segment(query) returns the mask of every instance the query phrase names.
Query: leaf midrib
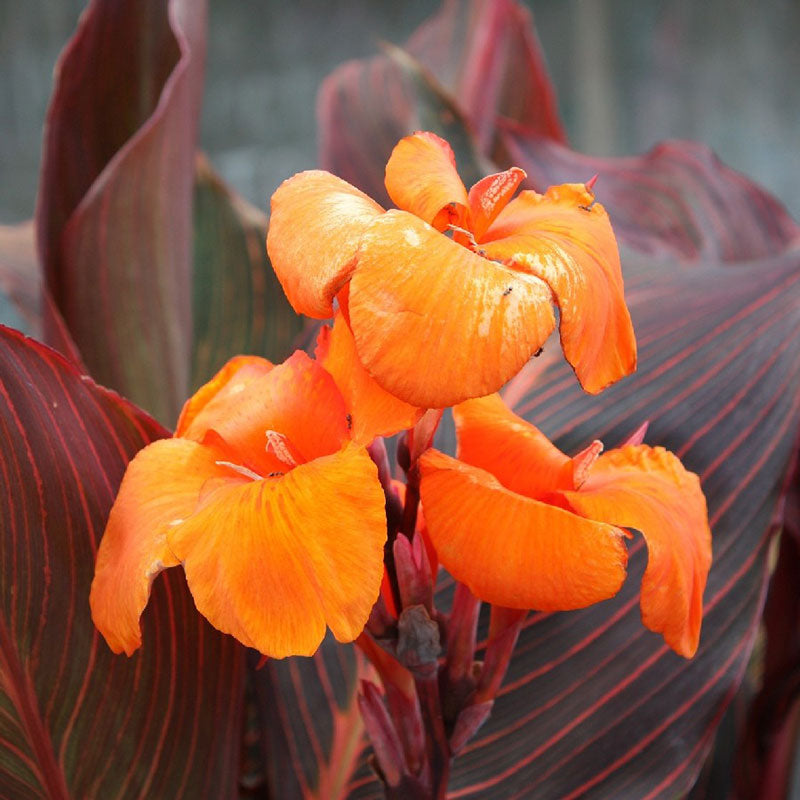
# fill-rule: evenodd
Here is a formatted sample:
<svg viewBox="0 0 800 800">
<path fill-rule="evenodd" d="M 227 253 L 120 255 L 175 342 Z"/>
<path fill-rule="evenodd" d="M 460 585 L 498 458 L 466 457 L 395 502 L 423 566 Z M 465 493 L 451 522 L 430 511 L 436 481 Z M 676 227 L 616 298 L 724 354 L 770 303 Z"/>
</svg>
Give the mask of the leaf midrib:
<svg viewBox="0 0 800 800">
<path fill-rule="evenodd" d="M 64 773 L 55 756 L 52 742 L 41 716 L 38 699 L 29 675 L 24 668 L 7 628 L 5 619 L 0 618 L 0 688 L 9 698 L 18 714 L 22 728 L 33 751 L 38 769 L 38 776 L 49 800 L 70 800 Z"/>
</svg>

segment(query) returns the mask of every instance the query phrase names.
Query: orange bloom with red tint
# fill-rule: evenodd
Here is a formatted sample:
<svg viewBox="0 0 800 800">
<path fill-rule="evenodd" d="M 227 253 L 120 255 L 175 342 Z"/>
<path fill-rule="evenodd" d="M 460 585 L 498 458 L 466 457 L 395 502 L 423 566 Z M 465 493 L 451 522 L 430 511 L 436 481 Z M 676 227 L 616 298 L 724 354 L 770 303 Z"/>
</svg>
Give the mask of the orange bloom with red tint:
<svg viewBox="0 0 800 800">
<path fill-rule="evenodd" d="M 534 427 L 512 413 L 497 395 L 466 402 L 454 409 L 458 439 L 458 460 L 431 449 L 420 457 L 421 493 L 428 531 L 442 565 L 479 598 L 503 607 L 552 611 L 582 608 L 615 595 L 625 578 L 627 557 L 622 527 L 640 530 L 648 547 L 649 557 L 641 588 L 642 623 L 663 636 L 667 644 L 682 656 L 691 657 L 697 649 L 702 617 L 702 597 L 711 560 L 711 539 L 705 501 L 697 476 L 687 471 L 673 454 L 659 447 L 629 445 L 601 454 L 602 445 L 597 441 L 573 459 L 564 454 Z"/>
<path fill-rule="evenodd" d="M 417 133 L 398 142 L 386 166 L 386 188 L 399 209 L 387 211 L 350 184 L 324 171 L 303 172 L 285 181 L 273 195 L 267 246 L 272 264 L 290 302 L 299 313 L 318 318 L 331 317 L 335 297 L 347 315 L 358 357 L 370 375 L 388 392 L 412 406 L 441 408 L 498 390 L 539 350 L 555 326 L 554 303 L 558 305 L 562 348 L 586 391 L 595 393 L 634 370 L 637 352 L 624 292 L 616 242 L 606 213 L 587 186 L 574 184 L 552 187 L 543 195 L 527 190 L 512 198 L 526 174 L 517 167 L 482 179 L 467 192 L 456 171 L 454 154 L 447 143 L 431 133 Z"/>
<path fill-rule="evenodd" d="M 299 351 L 279 366 L 257 357 L 236 357 L 185 404 L 174 438 L 153 442 L 129 463 L 99 548 L 90 599 L 93 620 L 113 650 L 130 654 L 141 644 L 139 618 L 148 600 L 152 580 L 162 570 L 182 563 L 197 609 L 217 628 L 269 656 L 310 655 L 318 648 L 328 626 L 339 641 L 353 641 L 362 630 L 379 592 L 383 569 L 383 548 L 386 538 L 385 500 L 376 467 L 363 446 L 351 438 L 347 406 L 332 377 L 318 364 Z"/>
</svg>

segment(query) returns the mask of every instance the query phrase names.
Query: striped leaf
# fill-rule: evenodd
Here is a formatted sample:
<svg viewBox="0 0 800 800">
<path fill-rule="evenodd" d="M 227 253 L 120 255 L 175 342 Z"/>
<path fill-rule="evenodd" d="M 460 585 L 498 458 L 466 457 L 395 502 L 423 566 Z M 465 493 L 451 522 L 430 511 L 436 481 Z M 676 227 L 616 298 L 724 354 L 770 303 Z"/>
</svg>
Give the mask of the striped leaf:
<svg viewBox="0 0 800 800">
<path fill-rule="evenodd" d="M 62 356 L 14 331 L 0 327 L 0 471 L 3 477 L 0 498 L 0 797 L 22 800 L 38 798 L 85 799 L 234 797 L 238 775 L 240 716 L 243 667 L 242 648 L 213 630 L 196 611 L 179 569 L 169 571 L 155 581 L 151 601 L 143 618 L 144 647 L 130 659 L 112 654 L 92 624 L 87 603 L 95 555 L 111 504 L 129 458 L 146 443 L 166 435 L 164 429 L 132 405 L 80 375 Z"/>
<path fill-rule="evenodd" d="M 289 356 L 304 324 L 288 303 L 267 257 L 265 244 L 268 217 L 226 186 L 202 155 L 197 162 L 194 196 L 193 352 L 192 383 L 194 389 L 209 379 L 232 356 L 242 353 L 257 354 L 278 362 Z"/>
<path fill-rule="evenodd" d="M 499 161 L 497 125 L 499 119 L 512 122 L 527 132 L 562 142 L 567 138 L 558 113 L 555 91 L 550 81 L 542 51 L 528 9 L 513 0 L 444 0 L 440 10 L 418 28 L 406 44 L 407 51 L 427 69 L 464 112 L 481 152 Z"/>
<path fill-rule="evenodd" d="M 632 549 L 629 581 L 616 599 L 578 613 L 531 616 L 523 632 L 506 682 L 490 719 L 454 763 L 449 798 L 671 798 L 685 794 L 695 781 L 725 710 L 739 687 L 760 619 L 768 574 L 767 555 L 800 425 L 800 259 L 797 227 L 774 198 L 720 163 L 705 147 L 691 143 L 667 143 L 642 158 L 603 160 L 581 156 L 538 134 L 504 122 L 500 126 L 504 167 L 516 163 L 528 170 L 533 186 L 586 179 L 599 172 L 597 190 L 626 249 L 623 258 L 627 292 L 640 346 L 640 371 L 598 397 L 584 396 L 554 344 L 508 387 L 508 400 L 573 454 L 598 436 L 614 447 L 649 419 L 648 444 L 661 444 L 678 453 L 689 468 L 700 474 L 707 495 L 714 533 L 714 561 L 706 595 L 706 616 L 700 650 L 691 663 L 678 658 L 641 625 L 637 589 L 647 558 L 640 540 Z M 359 136 L 396 127 L 397 111 L 369 77 L 379 72 L 374 62 L 352 62 L 333 75 L 322 91 L 323 153 L 332 153 L 352 183 L 375 184 L 378 166 L 365 162 L 375 151 L 358 149 Z M 364 761 L 349 786 L 352 798 L 380 797 L 380 789 Z M 447 49 L 460 40 L 443 27 L 428 46 Z M 326 122 L 337 118 L 336 103 L 352 112 L 341 135 Z M 410 79 L 411 62 L 398 62 Z M 451 585 L 439 593 L 444 606 Z"/>
<path fill-rule="evenodd" d="M 46 119 L 43 160 L 36 218 L 38 245 L 47 286 L 93 376 L 151 411 L 162 421 L 172 423 L 188 390 L 191 347 L 191 206 L 194 172 L 194 153 L 204 57 L 205 3 L 182 0 L 91 1 L 56 68 L 56 85 Z"/>
<path fill-rule="evenodd" d="M 632 548 L 628 580 L 617 598 L 583 611 L 531 616 L 524 628 L 505 683 L 489 720 L 455 762 L 448 798 L 675 798 L 690 789 L 708 752 L 717 725 L 739 685 L 752 648 L 761 613 L 768 574 L 768 552 L 800 426 L 800 256 L 796 253 L 737 266 L 705 265 L 682 271 L 663 263 L 639 265 L 627 287 L 640 349 L 639 372 L 595 398 L 583 394 L 569 369 L 555 362 L 517 396 L 516 408 L 573 454 L 599 436 L 609 447 L 618 445 L 644 421 L 651 421 L 646 441 L 672 449 L 700 478 L 708 499 L 713 535 L 714 560 L 705 597 L 705 619 L 699 652 L 692 662 L 678 657 L 640 624 L 638 590 L 647 555 L 641 539 Z M 353 798 L 380 797 L 379 790 L 364 768 L 351 790 Z"/>
<path fill-rule="evenodd" d="M 608 211 L 616 234 L 620 240 L 639 252 L 691 261 L 746 261 L 778 254 L 800 237 L 800 228 L 774 197 L 722 163 L 707 146 L 690 141 L 671 141 L 660 144 L 643 156 L 618 158 L 598 158 L 574 152 L 559 143 L 506 126 L 501 134 L 508 161 L 525 169 L 528 175 L 526 186 L 543 191 L 550 185 L 586 180 L 597 174 L 596 195 Z"/>
<path fill-rule="evenodd" d="M 526 628 L 495 715 L 465 758 L 480 763 L 489 748 L 496 754 L 500 735 L 524 719 L 538 735 L 537 747 L 518 753 L 512 769 L 496 763 L 491 784 L 493 796 L 504 796 L 509 787 L 536 787 L 541 796 L 610 797 L 674 797 L 691 787 L 725 707 L 737 689 L 750 654 L 761 613 L 767 576 L 767 554 L 800 424 L 800 258 L 796 255 L 739 267 L 701 266 L 689 273 L 643 274 L 629 285 L 629 298 L 640 347 L 640 367 L 636 375 L 594 399 L 581 394 L 568 370 L 554 367 L 517 407 L 554 437 L 569 452 L 597 437 L 617 445 L 643 421 L 651 420 L 647 441 L 674 450 L 689 468 L 699 474 L 708 499 L 715 555 L 705 597 L 705 617 L 700 649 L 693 662 L 680 659 L 641 626 L 637 601 L 638 583 L 647 559 L 639 540 L 624 589 L 615 600 L 574 615 L 535 616 Z M 465 762 L 462 796 L 481 796 Z"/>
<path fill-rule="evenodd" d="M 281 661 L 269 660 L 263 668 L 249 671 L 257 724 L 253 727 L 259 738 L 252 767 L 257 768 L 262 786 L 271 800 L 338 800 L 345 797 L 348 783 L 366 747 L 364 730 L 356 700 L 357 682 L 363 670 L 362 659 L 353 646 L 339 644 L 329 636 L 313 658 L 294 657 Z"/>
<path fill-rule="evenodd" d="M 433 131 L 448 141 L 455 152 L 461 177 L 468 186 L 493 170 L 489 161 L 481 156 L 468 128 L 468 124 L 460 107 L 423 67 L 403 50 L 389 47 L 386 55 L 362 61 L 349 61 L 325 78 L 319 92 L 317 108 L 319 122 L 320 162 L 323 168 L 355 185 L 385 207 L 392 206 L 384 185 L 385 166 L 394 147 L 401 138 L 418 130 Z"/>
</svg>

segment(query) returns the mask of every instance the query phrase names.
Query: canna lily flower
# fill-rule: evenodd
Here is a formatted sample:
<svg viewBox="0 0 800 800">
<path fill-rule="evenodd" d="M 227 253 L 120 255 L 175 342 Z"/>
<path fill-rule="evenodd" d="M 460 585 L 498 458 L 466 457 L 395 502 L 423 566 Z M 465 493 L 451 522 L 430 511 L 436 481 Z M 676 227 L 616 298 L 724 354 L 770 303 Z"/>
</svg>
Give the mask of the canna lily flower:
<svg viewBox="0 0 800 800">
<path fill-rule="evenodd" d="M 399 208 L 387 211 L 352 185 L 324 171 L 301 172 L 284 182 L 272 197 L 267 249 L 277 275 L 292 306 L 299 313 L 318 318 L 332 317 L 335 298 L 347 316 L 360 362 L 381 387 L 409 405 L 437 409 L 498 390 L 541 348 L 555 326 L 554 303 L 558 305 L 562 348 L 584 388 L 594 394 L 635 369 L 636 347 L 625 298 L 616 242 L 605 209 L 594 200 L 590 184 L 553 186 L 543 195 L 527 190 L 512 198 L 526 174 L 516 167 L 484 178 L 467 191 L 457 174 L 454 155 L 448 143 L 431 133 L 417 133 L 400 140 L 386 166 L 386 190 Z"/>
<path fill-rule="evenodd" d="M 341 311 L 336 311 L 333 327 L 322 326 L 316 342 L 315 358 L 333 377 L 343 396 L 346 405 L 351 411 L 348 417 L 352 439 L 368 445 L 376 436 L 389 436 L 414 426 L 425 411 L 405 403 L 380 387 L 372 378 L 360 362 L 356 353 L 354 339 Z"/>
<path fill-rule="evenodd" d="M 420 457 L 421 493 L 428 531 L 442 565 L 479 598 L 499 606 L 547 611 L 579 609 L 615 595 L 626 575 L 627 554 L 619 525 L 641 531 L 650 555 L 642 583 L 640 604 L 644 626 L 663 635 L 667 644 L 680 655 L 691 658 L 697 650 L 702 616 L 702 597 L 711 560 L 711 538 L 705 501 L 697 476 L 687 471 L 673 454 L 660 447 L 632 444 L 601 454 L 602 444 L 596 441 L 573 459 L 564 454 L 534 427 L 511 412 L 497 395 L 466 402 L 454 409 L 458 440 L 458 460 L 431 449 Z"/>
<path fill-rule="evenodd" d="M 131 654 L 141 643 L 139 618 L 147 602 L 152 581 L 161 570 L 182 564 L 197 608 L 216 628 L 269 656 L 310 655 L 318 648 L 328 626 L 339 641 L 352 641 L 360 634 L 379 592 L 383 571 L 383 549 L 386 538 L 385 498 L 375 466 L 363 445 L 351 439 L 348 407 L 330 374 L 300 351 L 278 366 L 258 357 L 235 357 L 185 404 L 174 437 L 149 444 L 129 463 L 99 548 L 90 599 L 93 620 L 113 651 Z"/>
</svg>

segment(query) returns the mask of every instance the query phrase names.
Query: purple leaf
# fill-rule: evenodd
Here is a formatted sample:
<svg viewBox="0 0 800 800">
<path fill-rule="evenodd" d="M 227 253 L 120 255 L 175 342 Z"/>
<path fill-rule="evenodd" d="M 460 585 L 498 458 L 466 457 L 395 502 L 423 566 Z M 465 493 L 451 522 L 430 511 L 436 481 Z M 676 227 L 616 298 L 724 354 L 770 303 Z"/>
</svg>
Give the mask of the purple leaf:
<svg viewBox="0 0 800 800">
<path fill-rule="evenodd" d="M 84 377 L 58 353 L 6 328 L 0 328 L 0 469 L 4 488 L 0 493 L 0 518 L 3 522 L 0 564 L 0 695 L 4 711 L 0 735 L 0 796 L 12 798 L 236 797 L 244 651 L 233 640 L 214 631 L 196 611 L 179 569 L 156 579 L 151 600 L 142 620 L 144 645 L 131 659 L 113 655 L 91 622 L 88 600 L 96 550 L 115 494 L 128 460 L 144 445 L 168 433 L 139 409 Z"/>
<path fill-rule="evenodd" d="M 793 243 L 800 243 L 800 228 L 775 198 L 740 174 L 723 164 L 708 147 L 694 142 L 672 141 L 661 143 L 645 155 L 625 158 L 598 158 L 577 153 L 556 142 L 506 127 L 502 137 L 508 154 L 508 163 L 524 168 L 528 174 L 527 186 L 543 192 L 549 185 L 584 181 L 596 174 L 598 179 L 595 189 L 596 197 L 608 210 L 615 233 L 621 242 L 640 252 L 687 261 L 744 261 L 771 256 L 781 252 Z"/>
<path fill-rule="evenodd" d="M 496 158 L 497 119 L 511 120 L 529 133 L 564 142 L 566 135 L 558 113 L 555 92 L 548 75 L 544 59 L 528 10 L 512 0 L 445 0 L 438 12 L 419 27 L 406 44 L 407 51 L 432 73 L 438 82 L 456 101 L 465 114 L 481 152 Z"/>
<path fill-rule="evenodd" d="M 460 108 L 417 62 L 401 50 L 389 47 L 386 55 L 363 61 L 347 62 L 328 76 L 320 88 L 317 107 L 319 126 L 321 166 L 358 187 L 386 207 L 391 205 L 384 184 L 385 165 L 393 148 L 401 138 L 418 130 L 432 131 L 446 139 L 454 149 L 462 178 L 469 185 L 493 170 L 490 164 L 479 154 Z"/>
<path fill-rule="evenodd" d="M 259 739 L 256 751 L 263 774 L 263 784 L 270 800 L 337 800 L 346 796 L 346 788 L 365 748 L 364 727 L 356 700 L 359 677 L 363 676 L 362 658 L 352 645 L 341 645 L 328 636 L 313 658 L 294 657 L 283 660 L 268 660 L 264 667 L 249 674 L 255 702 Z"/>
<path fill-rule="evenodd" d="M 194 157 L 204 55 L 205 4 L 182 0 L 92 1 L 59 61 L 56 72 L 56 86 L 46 119 L 43 163 L 36 217 L 38 246 L 47 286 L 93 376 L 151 410 L 163 421 L 173 422 L 188 389 L 191 347 L 191 204 L 194 175 Z"/>
</svg>

